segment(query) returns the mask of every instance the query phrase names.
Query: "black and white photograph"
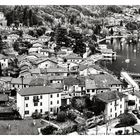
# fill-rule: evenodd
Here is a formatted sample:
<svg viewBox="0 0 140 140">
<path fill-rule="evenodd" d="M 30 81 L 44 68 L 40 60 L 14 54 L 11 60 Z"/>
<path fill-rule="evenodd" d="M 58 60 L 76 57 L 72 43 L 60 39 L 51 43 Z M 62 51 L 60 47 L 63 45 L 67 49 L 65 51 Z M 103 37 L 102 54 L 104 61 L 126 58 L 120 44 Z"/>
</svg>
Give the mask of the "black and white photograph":
<svg viewBox="0 0 140 140">
<path fill-rule="evenodd" d="M 84 135 L 140 135 L 140 5 L 128 3 L 124 5 L 120 4 L 87 4 L 86 2 L 83 4 L 44 4 L 34 3 L 30 5 L 17 3 L 13 4 L 0 4 L 0 135 L 69 135 L 66 137 Z"/>
</svg>

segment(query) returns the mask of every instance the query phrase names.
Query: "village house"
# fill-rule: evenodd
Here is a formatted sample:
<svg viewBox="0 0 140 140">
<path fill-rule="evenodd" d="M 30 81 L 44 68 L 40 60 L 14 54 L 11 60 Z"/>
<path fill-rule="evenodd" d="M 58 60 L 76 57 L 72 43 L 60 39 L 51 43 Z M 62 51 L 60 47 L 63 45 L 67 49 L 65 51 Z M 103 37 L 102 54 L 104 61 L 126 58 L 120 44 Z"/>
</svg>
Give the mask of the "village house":
<svg viewBox="0 0 140 140">
<path fill-rule="evenodd" d="M 127 102 L 126 100 L 127 104 L 127 109 L 132 111 L 133 110 L 140 110 L 140 92 L 138 91 L 134 91 L 133 88 L 131 88 L 127 90 L 126 89 L 125 93 L 127 96 Z"/>
<path fill-rule="evenodd" d="M 45 69 L 44 72 L 46 74 L 49 76 L 62 76 L 66 77 L 67 76 L 69 71 L 68 70 L 67 68 L 57 67 L 52 67 Z"/>
<path fill-rule="evenodd" d="M 61 47 L 61 52 L 65 52 L 67 56 L 68 55 L 70 54 L 73 53 L 73 50 L 70 48 L 65 47 Z"/>
<path fill-rule="evenodd" d="M 42 44 L 37 42 L 38 43 L 34 43 L 32 47 L 29 49 L 29 53 L 40 53 L 40 52 L 42 49 L 43 45 Z"/>
<path fill-rule="evenodd" d="M 99 73 L 101 74 L 96 74 L 88 76 L 86 79 L 86 94 L 90 95 L 91 99 L 92 97 L 93 96 L 100 93 L 106 92 L 112 90 L 110 91 L 115 91 L 113 90 L 121 92 L 122 90 L 122 84 L 117 78 L 110 74 L 106 73 Z"/>
<path fill-rule="evenodd" d="M 44 35 L 43 35 L 39 37 L 38 40 L 44 43 L 44 42 L 48 42 L 49 41 L 51 37 Z"/>
<path fill-rule="evenodd" d="M 41 59 L 38 59 L 35 61 L 35 65 L 39 68 L 45 69 L 44 68 L 56 67 L 57 65 L 57 60 L 56 60 L 52 58 L 39 58 Z"/>
<path fill-rule="evenodd" d="M 82 57 L 74 53 L 70 54 L 64 58 L 66 58 L 66 59 L 69 63 L 74 62 L 79 63 L 84 59 Z"/>
<path fill-rule="evenodd" d="M 97 94 L 96 98 L 97 96 L 97 98 L 105 103 L 105 109 L 104 113 L 107 120 L 113 119 L 117 117 L 121 114 L 123 114 L 126 109 L 126 100 L 127 96 L 124 94 L 120 92 L 116 91 L 108 91 L 108 92 Z"/>
<path fill-rule="evenodd" d="M 7 26 L 7 21 L 4 15 L 4 13 L 0 12 L 0 25 L 3 26 Z"/>
<path fill-rule="evenodd" d="M 51 52 L 47 49 L 41 49 L 40 51 L 40 55 L 41 54 L 48 57 L 50 53 Z"/>
<path fill-rule="evenodd" d="M 1 68 L 3 69 L 8 67 L 9 58 L 5 56 L 2 54 L 0 54 L 0 60 Z"/>
<path fill-rule="evenodd" d="M 22 39 L 24 41 L 26 41 L 32 43 L 36 41 L 38 39 L 27 34 L 23 34 Z"/>
<path fill-rule="evenodd" d="M 66 105 L 70 104 L 70 100 L 72 97 L 79 96 L 84 96 L 85 94 L 85 78 L 83 77 L 78 77 L 68 76 L 70 77 L 65 77 L 64 80 L 64 84 L 62 96 L 62 101 L 61 99 L 62 105 Z"/>
<path fill-rule="evenodd" d="M 82 76 L 87 76 L 93 74 L 99 74 L 103 72 L 103 70 L 97 65 L 91 65 L 85 64 L 87 65 L 79 65 L 79 74 Z"/>
<path fill-rule="evenodd" d="M 19 110 L 19 112 L 22 117 L 22 118 L 27 117 L 32 115 L 32 113 L 37 112 L 43 114 L 47 113 L 48 111 L 50 114 L 57 113 L 59 109 L 59 108 L 61 105 L 61 92 L 57 89 L 47 86 L 35 86 L 37 87 L 32 87 L 21 89 L 17 94 L 17 106 Z"/>
<path fill-rule="evenodd" d="M 11 87 L 11 83 L 12 77 L 0 77 L 0 82 L 3 86 L 3 88 L 9 90 Z"/>
<path fill-rule="evenodd" d="M 10 42 L 15 42 L 19 37 L 19 35 L 15 34 L 11 34 L 7 36 L 7 40 L 12 41 Z"/>
<path fill-rule="evenodd" d="M 19 77 L 17 78 L 12 78 L 10 87 L 12 88 L 10 89 L 20 89 L 29 87 L 29 84 L 32 79 L 33 78 L 25 78 Z"/>
<path fill-rule="evenodd" d="M 61 76 L 49 76 L 48 79 L 51 87 L 61 90 L 63 90 L 63 78 L 65 77 Z"/>
</svg>

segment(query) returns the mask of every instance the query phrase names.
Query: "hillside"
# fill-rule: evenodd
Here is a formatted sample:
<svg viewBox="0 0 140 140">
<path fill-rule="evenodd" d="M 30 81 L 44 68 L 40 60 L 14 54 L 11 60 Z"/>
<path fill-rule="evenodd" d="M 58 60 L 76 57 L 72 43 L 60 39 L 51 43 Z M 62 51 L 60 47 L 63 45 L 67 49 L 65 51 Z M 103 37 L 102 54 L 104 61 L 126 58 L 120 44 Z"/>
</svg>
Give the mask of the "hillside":
<svg viewBox="0 0 140 140">
<path fill-rule="evenodd" d="M 100 17 L 105 17 L 110 12 L 108 11 L 114 12 L 118 12 L 120 11 L 120 7 L 118 6 L 113 6 L 115 7 L 109 6 L 104 6 L 100 5 L 92 6 L 73 5 L 67 6 L 69 5 L 50 5 L 44 6 L 46 5 L 40 6 L 21 6 L 17 5 L 19 6 L 0 6 L 0 11 L 4 13 L 7 19 L 8 23 L 8 25 L 11 25 L 11 23 L 18 22 L 23 23 L 23 25 L 29 26 L 47 24 L 56 24 L 60 18 L 62 22 L 73 24 L 77 24 L 81 23 L 87 26 L 89 24 L 90 27 L 92 23 L 93 24 L 94 24 L 94 20 Z"/>
</svg>

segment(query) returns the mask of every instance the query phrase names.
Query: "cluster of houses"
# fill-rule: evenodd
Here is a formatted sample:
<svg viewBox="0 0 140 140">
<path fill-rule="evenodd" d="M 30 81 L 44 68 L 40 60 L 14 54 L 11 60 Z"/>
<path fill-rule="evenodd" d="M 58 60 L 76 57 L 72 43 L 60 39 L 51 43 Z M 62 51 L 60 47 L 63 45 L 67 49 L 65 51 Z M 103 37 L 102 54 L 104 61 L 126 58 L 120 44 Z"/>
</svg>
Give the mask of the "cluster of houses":
<svg viewBox="0 0 140 140">
<path fill-rule="evenodd" d="M 53 50 L 56 46 L 55 42 L 50 42 L 50 36 L 44 35 L 38 38 L 35 38 L 24 33 L 22 39 L 31 43 L 32 47 L 28 51 L 29 55 L 15 55 L 18 61 L 18 65 L 20 70 L 19 77 L 15 78 L 9 76 L 5 77 L 0 77 L 0 82 L 6 90 L 17 90 L 16 101 L 17 108 L 22 118 L 24 118 L 32 115 L 32 113 L 37 112 L 44 114 L 48 112 L 51 114 L 57 113 L 60 106 L 69 105 L 72 98 L 78 96 L 76 97 L 81 97 L 86 95 L 90 97 L 90 100 L 94 96 L 106 103 L 105 113 L 107 118 L 113 119 L 123 113 L 129 107 L 128 103 L 132 98 L 129 99 L 130 96 L 134 96 L 135 103 L 131 109 L 140 109 L 140 99 L 134 91 L 131 95 L 130 91 L 124 90 L 123 83 L 113 75 L 112 75 L 101 68 L 95 63 L 98 56 L 96 54 L 90 57 L 87 57 L 86 52 L 83 59 L 79 54 L 75 54 L 71 48 L 62 47 L 57 53 Z M 8 67 L 8 63 L 9 57 L 0 56 L 0 62 L 3 67 Z M 13 42 L 17 40 L 19 36 L 15 34 L 10 34 L 7 38 L 8 41 Z M 48 42 L 46 46 L 44 42 Z"/>
</svg>

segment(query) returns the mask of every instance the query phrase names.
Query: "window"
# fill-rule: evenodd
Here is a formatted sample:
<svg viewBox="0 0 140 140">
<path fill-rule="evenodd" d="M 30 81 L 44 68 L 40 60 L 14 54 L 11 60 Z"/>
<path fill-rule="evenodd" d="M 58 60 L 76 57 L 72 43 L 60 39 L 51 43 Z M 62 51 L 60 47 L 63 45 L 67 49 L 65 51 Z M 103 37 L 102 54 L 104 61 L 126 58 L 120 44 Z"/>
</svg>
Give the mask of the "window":
<svg viewBox="0 0 140 140">
<path fill-rule="evenodd" d="M 89 88 L 88 90 L 87 88 L 87 92 L 90 92 Z"/>
<path fill-rule="evenodd" d="M 26 107 L 28 107 L 28 104 L 26 104 Z"/>
<path fill-rule="evenodd" d="M 103 91 L 100 92 L 103 93 Z"/>
<path fill-rule="evenodd" d="M 112 102 L 109 104 L 112 105 Z"/>
<path fill-rule="evenodd" d="M 40 99 L 42 99 L 42 95 L 40 95 Z"/>
<path fill-rule="evenodd" d="M 15 86 L 13 83 L 13 88 Z"/>
<path fill-rule="evenodd" d="M 34 106 L 38 106 L 38 102 L 34 102 Z"/>
<path fill-rule="evenodd" d="M 50 97 L 51 98 L 54 96 L 51 94 Z"/>
<path fill-rule="evenodd" d="M 53 103 L 51 100 L 50 104 L 52 105 Z"/>
<path fill-rule="evenodd" d="M 57 94 L 57 97 L 59 97 L 59 94 Z"/>
<path fill-rule="evenodd" d="M 122 105 L 120 105 L 120 108 L 122 108 Z"/>
<path fill-rule="evenodd" d="M 58 99 L 57 104 L 59 104 L 59 100 Z"/>
<path fill-rule="evenodd" d="M 112 108 L 111 107 L 110 112 L 112 112 Z"/>
<path fill-rule="evenodd" d="M 92 93 L 93 92 L 96 90 L 92 89 Z"/>
<path fill-rule="evenodd" d="M 115 117 L 117 117 L 117 113 L 115 113 Z"/>
<path fill-rule="evenodd" d="M 54 111 L 52 110 L 54 109 L 50 108 L 50 112 Z"/>
<path fill-rule="evenodd" d="M 25 111 L 25 115 L 29 114 L 29 111 Z"/>
<path fill-rule="evenodd" d="M 40 102 L 40 106 L 42 106 L 42 102 Z"/>
<path fill-rule="evenodd" d="M 122 114 L 122 111 L 120 111 L 120 114 Z"/>
<path fill-rule="evenodd" d="M 122 98 L 119 100 L 122 101 Z"/>
<path fill-rule="evenodd" d="M 115 109 L 116 111 L 116 107 L 115 105 Z"/>
<path fill-rule="evenodd" d="M 26 85 L 23 86 L 26 87 Z"/>
<path fill-rule="evenodd" d="M 42 109 L 40 109 L 40 113 L 42 113 Z"/>
<path fill-rule="evenodd" d="M 29 97 L 25 97 L 25 100 L 29 100 Z"/>
</svg>

